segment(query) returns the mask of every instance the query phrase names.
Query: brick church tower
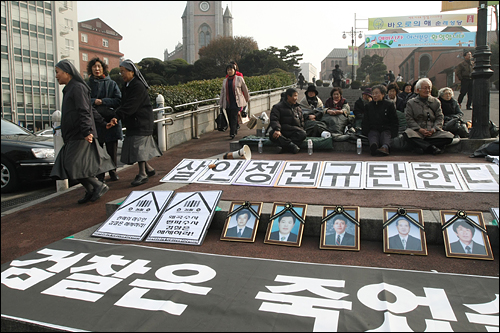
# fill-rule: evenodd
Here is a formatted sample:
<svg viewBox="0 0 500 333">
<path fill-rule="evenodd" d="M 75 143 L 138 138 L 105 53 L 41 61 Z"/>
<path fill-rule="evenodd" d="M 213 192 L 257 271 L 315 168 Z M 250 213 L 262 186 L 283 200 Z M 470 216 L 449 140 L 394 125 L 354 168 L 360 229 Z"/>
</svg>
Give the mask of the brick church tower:
<svg viewBox="0 0 500 333">
<path fill-rule="evenodd" d="M 188 1 L 182 17 L 183 34 L 182 45 L 177 45 L 174 51 L 169 54 L 166 49 L 164 55 L 164 60 L 172 60 L 181 58 L 192 64 L 199 59 L 199 50 L 210 43 L 210 41 L 220 36 L 232 36 L 232 17 L 228 7 L 223 14 L 222 1 Z"/>
</svg>

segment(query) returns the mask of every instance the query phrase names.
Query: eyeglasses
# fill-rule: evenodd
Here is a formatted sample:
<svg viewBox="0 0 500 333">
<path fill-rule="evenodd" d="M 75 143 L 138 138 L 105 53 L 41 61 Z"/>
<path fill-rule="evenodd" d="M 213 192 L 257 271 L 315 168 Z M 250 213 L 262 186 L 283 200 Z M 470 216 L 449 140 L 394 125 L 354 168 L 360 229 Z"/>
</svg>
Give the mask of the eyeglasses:
<svg viewBox="0 0 500 333">
<path fill-rule="evenodd" d="M 425 86 L 418 89 L 422 90 L 431 90 L 431 87 Z"/>
</svg>

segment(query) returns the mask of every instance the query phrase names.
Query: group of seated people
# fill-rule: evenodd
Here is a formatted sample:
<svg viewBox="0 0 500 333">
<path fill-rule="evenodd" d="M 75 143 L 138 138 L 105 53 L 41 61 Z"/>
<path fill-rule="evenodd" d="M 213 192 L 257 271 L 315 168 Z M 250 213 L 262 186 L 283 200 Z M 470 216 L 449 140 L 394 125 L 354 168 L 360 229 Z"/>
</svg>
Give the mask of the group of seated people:
<svg viewBox="0 0 500 333">
<path fill-rule="evenodd" d="M 304 98 L 298 103 L 298 91 L 292 88 L 287 89 L 281 101 L 272 108 L 270 116 L 270 126 L 269 139 L 280 147 L 281 152 L 299 153 L 302 142 L 308 137 L 324 137 L 345 135 L 345 127 L 350 124 L 359 133 L 368 139 L 371 154 L 385 156 L 390 154 L 392 139 L 401 134 L 416 154 L 439 154 L 444 152 L 444 147 L 452 143 L 454 137 L 465 137 L 466 133 L 457 134 L 444 129 L 445 120 L 460 119 L 463 115 L 457 102 L 453 98 L 452 88 L 439 89 L 439 98 L 431 96 L 432 82 L 424 77 L 412 85 L 406 84 L 400 94 L 398 84 L 379 85 L 364 90 L 361 97 L 354 103 L 354 121 L 349 118 L 350 106 L 342 95 L 342 88 L 334 87 L 331 91 L 330 96 L 324 104 L 318 96 L 318 90 L 312 85 L 307 88 Z"/>
</svg>

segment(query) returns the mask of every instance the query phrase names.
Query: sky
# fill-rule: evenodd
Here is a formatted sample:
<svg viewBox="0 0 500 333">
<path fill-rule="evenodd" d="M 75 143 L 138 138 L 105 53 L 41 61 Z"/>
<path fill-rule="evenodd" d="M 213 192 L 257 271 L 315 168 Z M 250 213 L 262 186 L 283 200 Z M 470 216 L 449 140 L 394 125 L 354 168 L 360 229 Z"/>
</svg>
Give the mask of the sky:
<svg viewBox="0 0 500 333">
<path fill-rule="evenodd" d="M 441 13 L 441 1 L 420 1 L 416 2 L 402 1 L 287 1 L 222 1 L 223 12 L 228 6 L 233 18 L 233 36 L 252 37 L 257 43 L 260 50 L 271 46 L 282 48 L 287 45 L 296 45 L 303 54 L 302 62 L 311 63 L 320 73 L 321 63 L 334 48 L 346 48 L 352 43 L 349 34 L 346 39 L 342 38 L 343 32 L 355 27 L 364 34 L 376 34 L 382 31 L 372 30 L 368 31 L 368 18 L 419 15 L 435 15 Z M 136 63 L 147 57 L 157 58 L 163 61 L 165 48 L 171 53 L 182 39 L 182 15 L 186 6 L 186 1 L 77 1 L 78 22 L 99 18 L 124 38 L 120 42 L 120 52 L 124 53 L 124 57 L 130 59 Z M 443 29 L 429 28 L 414 29 L 405 29 L 410 32 L 438 32 Z M 478 13 L 474 8 L 449 12 L 443 14 Z M 356 37 L 356 45 L 360 45 L 364 40 Z M 471 31 L 476 31 L 476 27 L 465 27 Z"/>
</svg>

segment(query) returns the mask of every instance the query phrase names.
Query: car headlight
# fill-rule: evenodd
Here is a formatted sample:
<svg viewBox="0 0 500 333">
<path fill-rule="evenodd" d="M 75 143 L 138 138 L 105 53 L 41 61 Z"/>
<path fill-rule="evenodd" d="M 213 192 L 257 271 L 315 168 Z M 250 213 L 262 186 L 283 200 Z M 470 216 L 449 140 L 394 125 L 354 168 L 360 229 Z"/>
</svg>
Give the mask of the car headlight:
<svg viewBox="0 0 500 333">
<path fill-rule="evenodd" d="M 34 155 L 36 158 L 45 159 L 53 158 L 55 157 L 55 153 L 54 149 L 44 148 L 32 148 L 31 150 Z"/>
</svg>

